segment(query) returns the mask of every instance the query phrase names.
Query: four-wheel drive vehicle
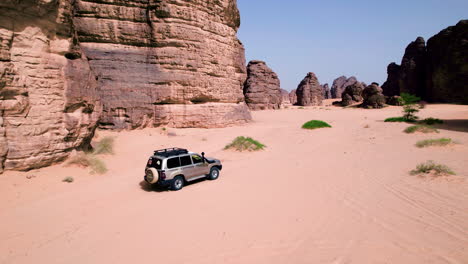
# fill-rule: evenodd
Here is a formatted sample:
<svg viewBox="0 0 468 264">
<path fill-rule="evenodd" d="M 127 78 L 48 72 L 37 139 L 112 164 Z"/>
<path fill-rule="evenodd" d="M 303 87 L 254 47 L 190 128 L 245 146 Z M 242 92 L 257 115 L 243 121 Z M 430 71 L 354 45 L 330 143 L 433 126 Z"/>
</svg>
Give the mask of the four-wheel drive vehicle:
<svg viewBox="0 0 468 264">
<path fill-rule="evenodd" d="M 168 149 L 156 150 L 153 155 L 149 159 L 145 169 L 145 181 L 151 184 L 157 184 L 161 186 L 168 186 L 173 190 L 178 190 L 182 189 L 185 183 L 204 178 L 211 180 L 216 180 L 219 176 L 220 170 L 223 168 L 221 163 L 218 159 L 205 158 L 204 152 L 200 155 L 181 148 L 170 148 Z"/>
</svg>

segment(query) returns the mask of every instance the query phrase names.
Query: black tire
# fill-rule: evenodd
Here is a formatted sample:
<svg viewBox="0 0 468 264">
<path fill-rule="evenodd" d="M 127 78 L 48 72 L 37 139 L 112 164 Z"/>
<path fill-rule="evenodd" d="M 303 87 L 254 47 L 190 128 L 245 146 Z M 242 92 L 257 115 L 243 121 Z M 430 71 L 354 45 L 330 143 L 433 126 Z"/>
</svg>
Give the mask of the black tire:
<svg viewBox="0 0 468 264">
<path fill-rule="evenodd" d="M 185 181 L 184 183 L 184 178 L 181 176 L 177 176 L 172 180 L 171 185 L 171 190 L 176 191 L 181 190 L 183 188 Z"/>
<path fill-rule="evenodd" d="M 211 168 L 210 172 L 207 177 L 210 180 L 215 180 L 219 178 L 219 174 L 220 172 L 218 168 L 214 167 L 212 168 Z"/>
</svg>

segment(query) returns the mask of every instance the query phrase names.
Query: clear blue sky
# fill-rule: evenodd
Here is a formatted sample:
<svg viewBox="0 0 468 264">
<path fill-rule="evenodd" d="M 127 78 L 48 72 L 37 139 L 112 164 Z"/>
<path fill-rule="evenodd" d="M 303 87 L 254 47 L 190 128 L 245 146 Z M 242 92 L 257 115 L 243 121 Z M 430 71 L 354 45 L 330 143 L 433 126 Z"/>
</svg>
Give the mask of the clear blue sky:
<svg viewBox="0 0 468 264">
<path fill-rule="evenodd" d="M 381 1 L 361 0 L 355 1 L 321 0 L 237 0 L 241 15 L 241 26 L 238 36 L 245 46 L 247 62 L 254 59 L 263 60 L 279 75 L 283 89 L 294 90 L 309 71 L 315 72 L 321 83 L 330 83 L 340 75 L 355 76 L 361 81 L 368 83 L 375 81 L 381 84 L 386 80 L 386 67 L 391 62 L 400 63 L 406 46 L 419 36 L 429 38 L 449 26 L 454 25 L 461 19 L 468 19 L 468 0 L 407 0 Z"/>
</svg>

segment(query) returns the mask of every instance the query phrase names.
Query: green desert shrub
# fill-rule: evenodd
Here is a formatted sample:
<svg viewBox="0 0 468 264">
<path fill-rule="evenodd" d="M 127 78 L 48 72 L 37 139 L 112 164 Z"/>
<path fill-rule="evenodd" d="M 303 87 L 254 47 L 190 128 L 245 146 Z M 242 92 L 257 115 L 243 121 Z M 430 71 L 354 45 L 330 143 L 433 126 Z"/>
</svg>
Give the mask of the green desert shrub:
<svg viewBox="0 0 468 264">
<path fill-rule="evenodd" d="M 427 161 L 427 162 L 417 165 L 416 169 L 413 170 L 409 173 L 412 175 L 416 175 L 433 173 L 433 174 L 438 176 L 441 175 L 455 175 L 455 172 L 451 170 L 448 166 L 440 164 L 437 164 L 433 161 Z"/>
<path fill-rule="evenodd" d="M 91 174 L 103 174 L 107 172 L 108 170 L 106 164 L 100 159 L 95 156 L 90 156 L 90 162 Z"/>
<path fill-rule="evenodd" d="M 225 149 L 233 149 L 237 151 L 254 151 L 263 150 L 266 146 L 263 144 L 249 137 L 240 136 L 236 138 L 231 142 L 231 143 L 225 146 Z"/>
<path fill-rule="evenodd" d="M 385 122 L 414 122 L 413 120 L 409 120 L 404 117 L 390 117 L 392 118 L 388 118 L 383 121 Z"/>
<path fill-rule="evenodd" d="M 93 154 L 97 155 L 102 154 L 114 154 L 114 138 L 112 137 L 105 137 L 103 138 L 97 142 L 95 148 L 94 146 Z"/>
<path fill-rule="evenodd" d="M 332 127 L 329 124 L 323 121 L 317 120 L 312 120 L 307 122 L 301 127 L 304 129 L 315 129 L 319 128 Z"/>
<path fill-rule="evenodd" d="M 430 117 L 420 121 L 420 123 L 428 125 L 441 124 L 443 124 L 443 121 L 439 119 Z"/>
<path fill-rule="evenodd" d="M 404 132 L 410 134 L 417 132 L 426 133 L 439 133 L 438 130 L 430 126 L 424 125 L 413 125 L 415 126 L 411 126 L 405 129 Z"/>
<path fill-rule="evenodd" d="M 442 138 L 438 139 L 431 139 L 419 141 L 416 144 L 417 147 L 420 148 L 428 147 L 433 146 L 444 146 L 448 145 L 453 144 L 453 143 L 452 139 L 448 138 Z"/>
</svg>

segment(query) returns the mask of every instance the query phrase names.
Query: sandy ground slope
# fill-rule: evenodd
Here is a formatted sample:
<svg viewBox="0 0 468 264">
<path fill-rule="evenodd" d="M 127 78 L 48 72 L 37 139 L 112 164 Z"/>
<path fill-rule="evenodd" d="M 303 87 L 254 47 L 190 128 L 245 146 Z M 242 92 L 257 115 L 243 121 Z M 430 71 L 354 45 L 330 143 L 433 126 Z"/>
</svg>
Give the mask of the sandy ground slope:
<svg viewBox="0 0 468 264">
<path fill-rule="evenodd" d="M 385 118 L 400 115 L 401 107 L 390 107 L 379 110 L 345 109 L 330 107 L 291 108 L 286 110 L 253 112 L 254 122 L 244 126 L 219 129 L 168 129 L 178 135 L 170 137 L 161 134 L 158 128 L 126 132 L 98 132 L 99 137 L 111 135 L 116 137 L 116 155 L 103 157 L 110 169 L 105 175 L 90 175 L 87 170 L 60 165 L 29 172 L 8 172 L 0 176 L 0 263 L 274 263 L 468 263 L 468 106 L 444 105 L 430 105 L 420 113 L 422 117 L 435 117 L 449 120 L 437 135 L 407 134 L 401 132 L 408 124 L 382 122 Z M 176 193 L 148 187 L 142 180 L 144 165 L 154 149 L 173 146 L 185 147 L 221 159 L 224 166 L 218 181 L 199 181 Z M 447 165 L 457 172 L 457 176 L 437 178 L 421 178 L 407 174 L 417 163 L 433 160 Z M 250 136 L 267 145 L 266 151 L 254 153 L 239 153 L 223 150 L 224 146 L 238 135 Z M 419 139 L 449 137 L 462 143 L 454 146 L 418 149 L 414 145 Z M 300 129 L 301 124 L 313 118 L 329 122 L 333 128 L 308 131 Z M 70 184 L 60 182 L 65 176 L 73 176 L 76 181 Z"/>
</svg>

